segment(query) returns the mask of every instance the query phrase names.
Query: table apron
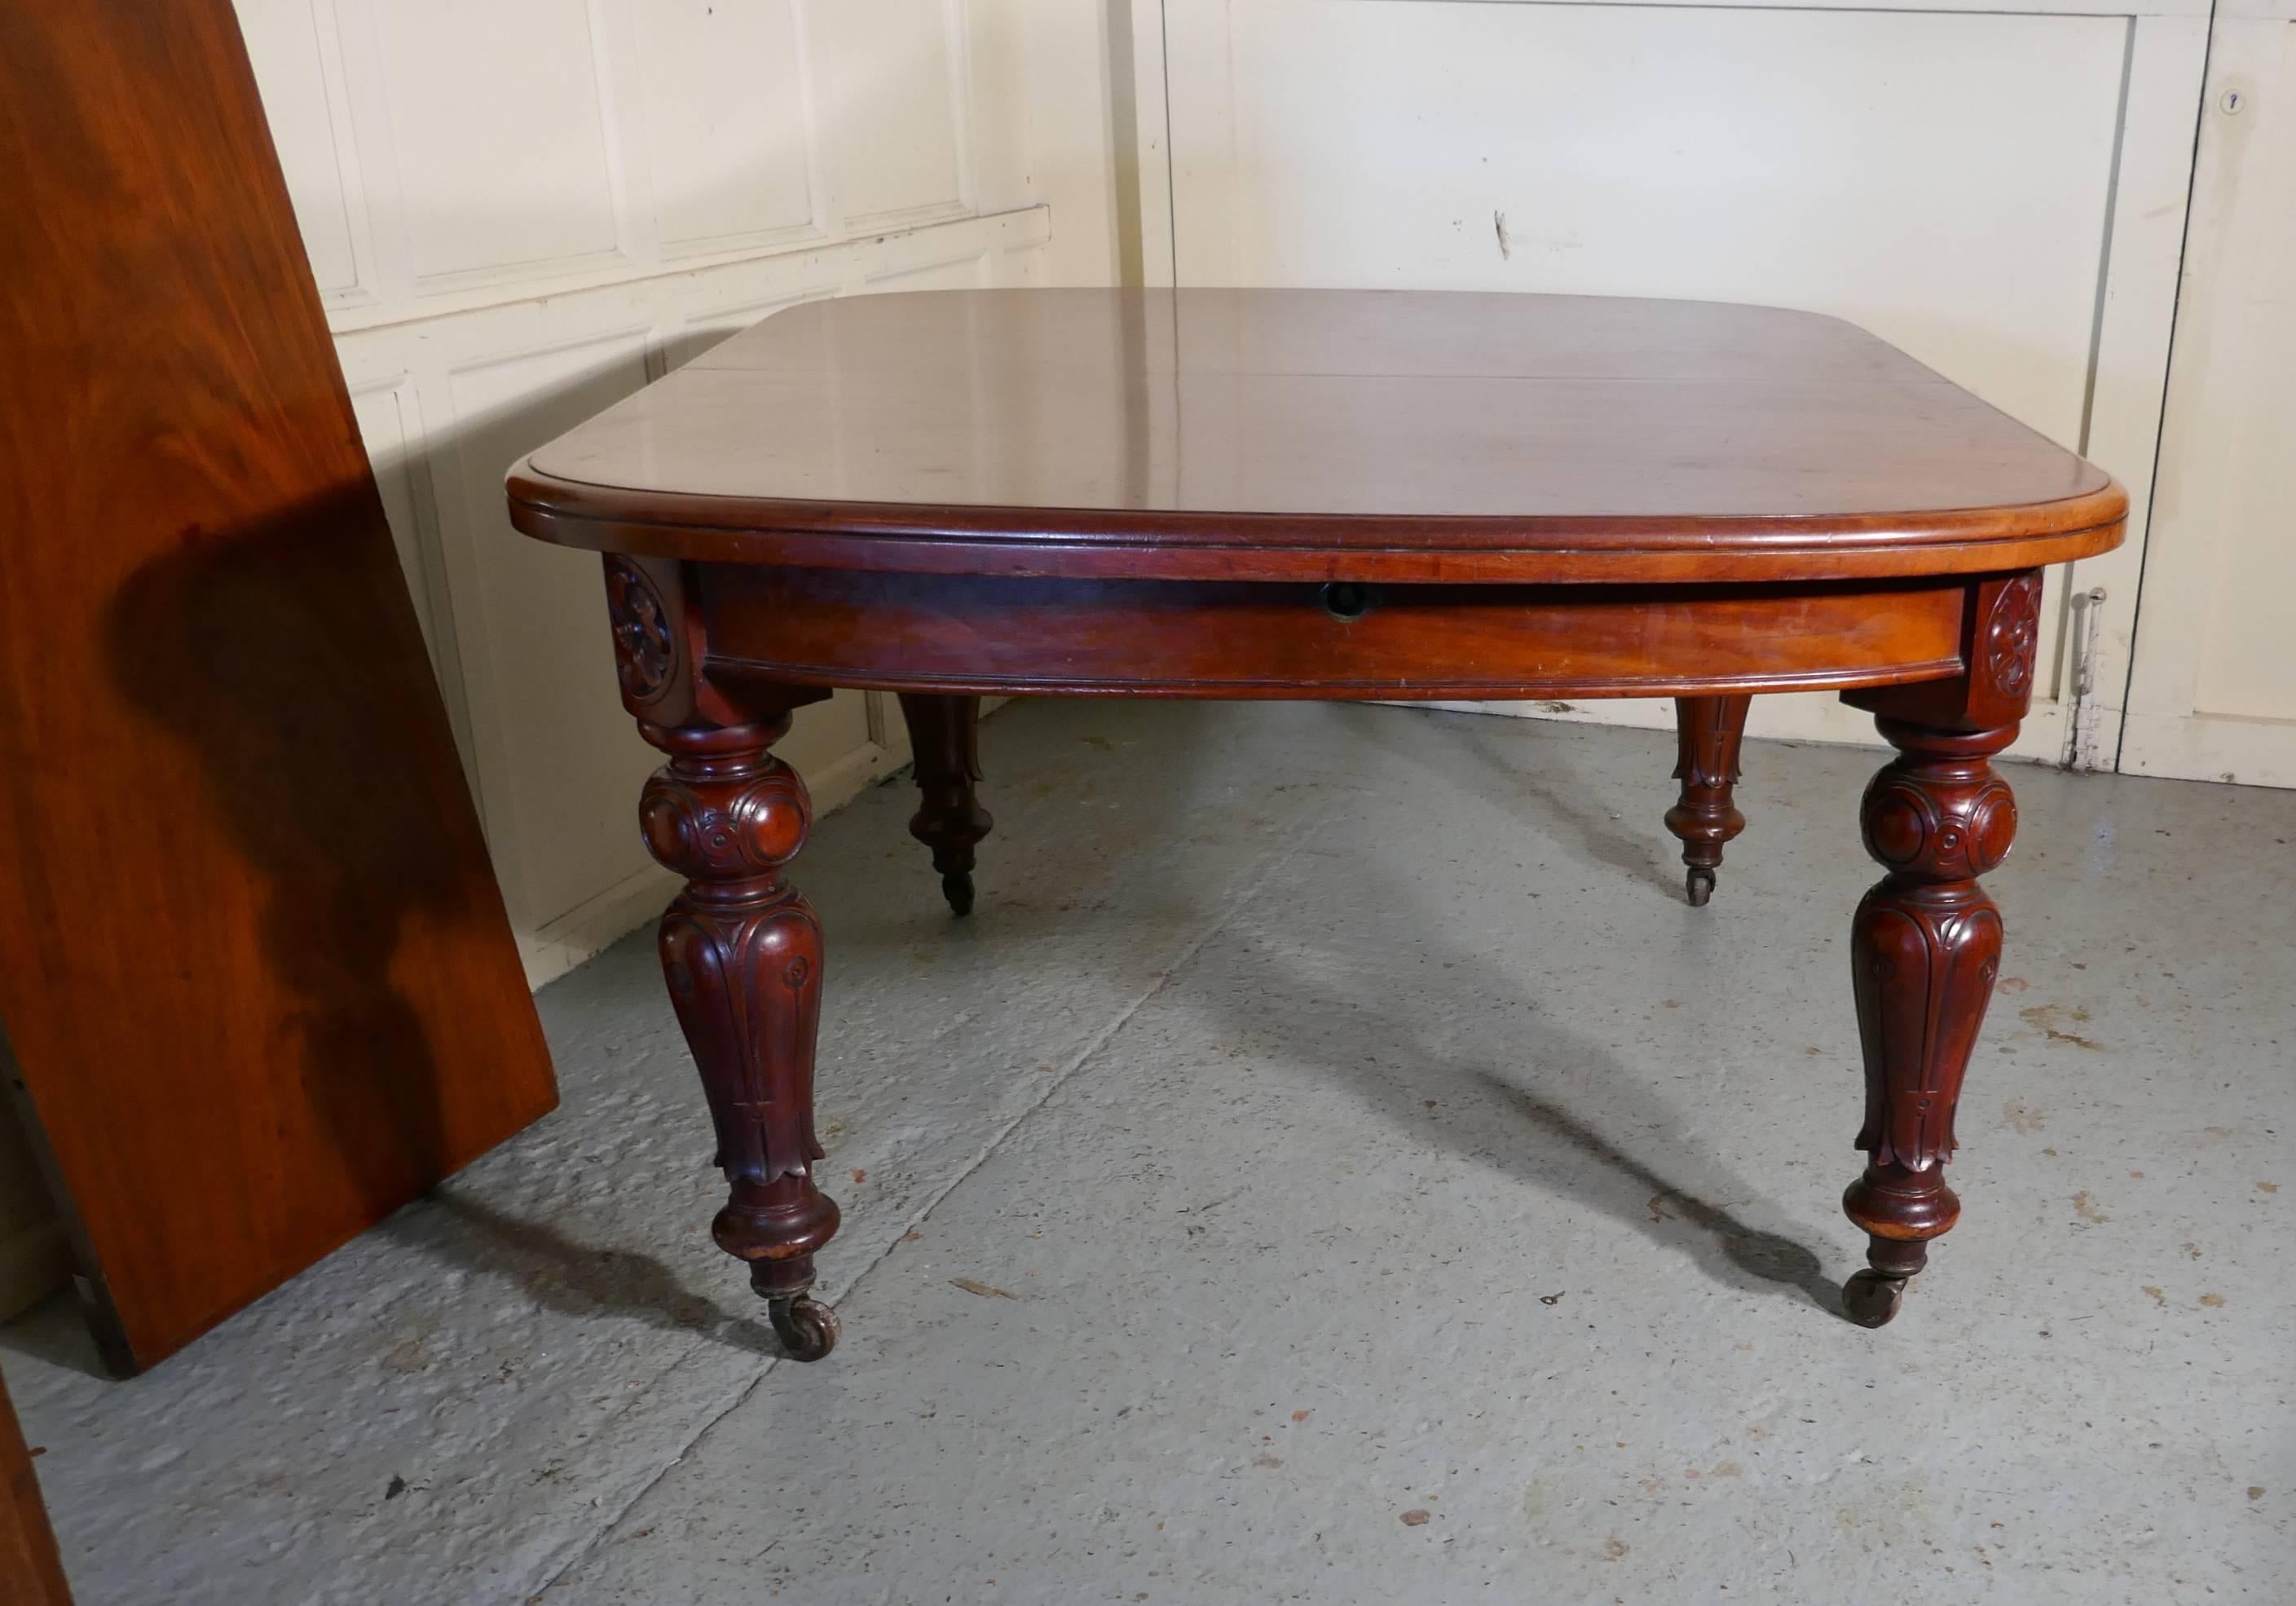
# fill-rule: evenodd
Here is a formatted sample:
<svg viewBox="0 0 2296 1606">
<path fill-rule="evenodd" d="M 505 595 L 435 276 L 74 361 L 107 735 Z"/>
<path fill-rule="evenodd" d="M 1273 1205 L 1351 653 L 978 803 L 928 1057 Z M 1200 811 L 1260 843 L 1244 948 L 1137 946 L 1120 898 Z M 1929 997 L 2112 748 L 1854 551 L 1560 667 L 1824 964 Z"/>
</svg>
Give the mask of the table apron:
<svg viewBox="0 0 2296 1606">
<path fill-rule="evenodd" d="M 695 564 L 688 576 L 703 619 L 710 677 L 871 689 L 1177 696 L 1423 699 L 1680 695 L 1715 691 L 1850 688 L 1943 679 L 1965 663 L 1967 625 L 1978 577 L 1698 586 L 1392 585 L 1347 591 L 1308 583 L 1112 581 L 886 573 L 733 564 Z"/>
</svg>

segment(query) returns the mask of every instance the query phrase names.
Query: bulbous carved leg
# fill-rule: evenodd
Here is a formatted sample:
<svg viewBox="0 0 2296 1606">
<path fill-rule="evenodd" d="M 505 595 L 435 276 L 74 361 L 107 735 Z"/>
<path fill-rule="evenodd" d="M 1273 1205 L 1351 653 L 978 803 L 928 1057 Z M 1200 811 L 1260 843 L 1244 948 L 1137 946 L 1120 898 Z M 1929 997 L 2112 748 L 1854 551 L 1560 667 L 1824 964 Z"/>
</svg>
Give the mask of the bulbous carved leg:
<svg viewBox="0 0 2296 1606">
<path fill-rule="evenodd" d="M 1733 804 L 1733 790 L 1740 774 L 1739 755 L 1751 696 L 1745 695 L 1677 697 L 1678 762 L 1673 776 L 1682 782 L 1678 802 L 1665 815 L 1666 827 L 1683 843 L 1688 901 L 1693 907 L 1706 904 L 1714 888 L 1725 845 L 1744 828 L 1744 817 Z"/>
<path fill-rule="evenodd" d="M 920 806 L 909 823 L 910 833 L 931 851 L 933 867 L 941 876 L 944 894 L 957 917 L 970 913 L 974 902 L 975 846 L 993 829 L 993 819 L 975 800 L 974 785 L 982 778 L 978 760 L 979 697 L 902 693 L 899 699 L 914 754 L 914 777 L 921 794 Z"/>
<path fill-rule="evenodd" d="M 2017 819 L 2012 790 L 1988 762 L 2015 737 L 2017 726 L 1956 733 L 1883 717 L 1876 722 L 1900 755 L 1879 771 L 1864 795 L 1861 816 L 1865 845 L 1888 872 L 1858 905 L 1852 929 L 1853 981 L 1867 1086 L 1866 1120 L 1857 1141 L 1870 1163 L 1844 1195 L 1844 1211 L 1869 1237 L 1869 1266 L 1849 1281 L 1843 1296 L 1852 1319 L 1877 1327 L 1894 1316 L 1907 1281 L 1925 1264 L 1927 1242 L 1953 1227 L 1960 1207 L 1942 1172 L 1955 1148 L 1953 1119 L 1963 1078 L 1997 976 L 2004 930 L 1997 909 L 1975 877 L 1997 867 L 2010 852 Z"/>
<path fill-rule="evenodd" d="M 767 750 L 790 726 L 786 713 L 768 722 L 732 727 L 641 728 L 671 759 L 646 785 L 640 807 L 644 836 L 656 860 L 689 878 L 660 924 L 660 951 L 676 1010 L 701 1075 L 731 1197 L 712 1224 L 717 1244 L 749 1264 L 753 1289 L 767 1300 L 770 1320 L 790 1355 L 803 1361 L 826 1356 L 839 1334 L 833 1312 L 810 1297 L 815 1256 L 838 1228 L 838 1207 L 816 1187 L 811 1168 L 824 1155 L 813 1129 L 813 1082 L 822 964 L 821 929 L 811 908 L 780 873 L 802 845 L 810 826 L 810 801 L 798 775 Z"/>
</svg>

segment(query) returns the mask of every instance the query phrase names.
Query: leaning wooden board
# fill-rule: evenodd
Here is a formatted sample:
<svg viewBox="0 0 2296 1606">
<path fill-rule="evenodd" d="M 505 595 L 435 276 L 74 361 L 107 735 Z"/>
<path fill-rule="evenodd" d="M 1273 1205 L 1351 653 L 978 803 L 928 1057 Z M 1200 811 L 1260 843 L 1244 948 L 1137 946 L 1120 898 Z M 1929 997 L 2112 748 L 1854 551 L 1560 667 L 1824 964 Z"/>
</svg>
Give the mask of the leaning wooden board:
<svg viewBox="0 0 2296 1606">
<path fill-rule="evenodd" d="M 0 403 L 0 1017 L 72 1237 L 106 1359 L 126 1371 L 156 1361 L 554 1106 L 549 1063 L 227 0 L 0 7 L 0 342 L 9 380 Z"/>
<path fill-rule="evenodd" d="M 4 1384 L 0 1386 L 0 1606 L 70 1606 L 70 1597 L 62 1567 L 60 1552 L 45 1512 L 29 1450 L 23 1439 Z"/>
</svg>

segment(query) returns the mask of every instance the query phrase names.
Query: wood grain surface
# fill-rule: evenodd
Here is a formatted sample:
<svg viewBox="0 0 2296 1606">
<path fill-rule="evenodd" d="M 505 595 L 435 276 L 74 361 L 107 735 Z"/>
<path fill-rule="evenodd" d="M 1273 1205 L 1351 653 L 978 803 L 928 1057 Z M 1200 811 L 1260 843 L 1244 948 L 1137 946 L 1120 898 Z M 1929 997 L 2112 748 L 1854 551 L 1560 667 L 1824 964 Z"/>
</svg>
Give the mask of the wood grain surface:
<svg viewBox="0 0 2296 1606">
<path fill-rule="evenodd" d="M 873 569 L 1168 578 L 1574 581 L 1796 578 L 2005 570 L 2087 556 L 2116 543 L 2127 498 L 2110 477 L 1874 336 L 1831 317 L 1757 307 L 1628 299 L 1398 292 L 1030 290 L 929 292 L 810 302 L 772 317 L 537 452 L 511 476 L 515 517 L 528 532 L 574 545 L 690 558 Z"/>
<path fill-rule="evenodd" d="M 33 1462 L 4 1385 L 0 1383 L 0 1606 L 70 1606 L 70 1598 L 53 1528 L 48 1520 Z"/>
<path fill-rule="evenodd" d="M 0 7 L 0 347 L 11 381 L 0 401 L 0 1013 L 112 1365 L 148 1365 L 552 1108 L 556 1093 L 535 1014 L 227 0 L 90 0 L 86 4 Z"/>
</svg>

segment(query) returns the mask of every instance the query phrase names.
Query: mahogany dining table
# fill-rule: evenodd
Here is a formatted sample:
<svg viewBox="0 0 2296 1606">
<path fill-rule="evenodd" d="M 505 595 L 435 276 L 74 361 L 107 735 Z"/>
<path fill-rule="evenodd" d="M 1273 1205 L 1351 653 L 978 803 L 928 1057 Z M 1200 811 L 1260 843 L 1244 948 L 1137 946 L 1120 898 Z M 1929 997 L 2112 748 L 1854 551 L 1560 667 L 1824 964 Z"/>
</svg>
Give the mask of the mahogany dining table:
<svg viewBox="0 0 2296 1606">
<path fill-rule="evenodd" d="M 1885 872 L 1851 917 L 1849 953 L 1865 1073 L 1864 1168 L 1842 1202 L 1870 1248 L 1842 1297 L 1854 1321 L 1882 1326 L 1960 1207 L 1946 1180 L 1956 1099 L 1998 970 L 2003 921 L 1979 879 L 2010 852 L 2017 809 L 1991 759 L 2013 741 L 2035 684 L 2044 566 L 2105 552 L 2121 540 L 2128 499 L 2112 478 L 1877 338 L 1833 317 L 1753 306 L 1618 298 L 1367 291 L 1016 289 L 874 295 L 800 303 L 740 333 L 521 461 L 507 479 L 512 523 L 532 538 L 601 553 L 620 696 L 645 739 L 668 755 L 638 803 L 645 844 L 686 881 L 658 932 L 667 984 L 703 1082 L 731 1198 L 714 1221 L 715 1241 L 743 1262 L 790 1355 L 825 1356 L 839 1324 L 810 1290 L 840 1211 L 817 1184 L 813 1090 L 824 943 L 816 913 L 783 875 L 811 825 L 803 782 L 772 750 L 797 708 L 847 687 L 898 693 L 916 748 L 917 820 L 959 914 L 972 907 L 973 850 L 990 825 L 975 798 L 974 721 L 981 695 L 1434 700 L 1673 696 L 1711 709 L 1762 691 L 1836 690 L 1897 749 L 1862 796 L 1863 843 Z"/>
</svg>

